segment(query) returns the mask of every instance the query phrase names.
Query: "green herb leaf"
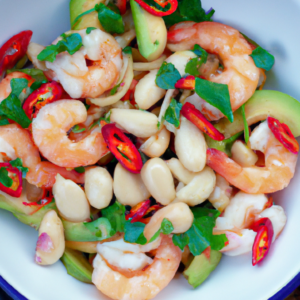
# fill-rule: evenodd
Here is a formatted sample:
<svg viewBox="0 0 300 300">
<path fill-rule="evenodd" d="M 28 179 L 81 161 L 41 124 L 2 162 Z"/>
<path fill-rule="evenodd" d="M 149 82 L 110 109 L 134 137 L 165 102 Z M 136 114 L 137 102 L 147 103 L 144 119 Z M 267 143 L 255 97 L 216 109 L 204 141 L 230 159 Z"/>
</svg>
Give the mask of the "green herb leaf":
<svg viewBox="0 0 300 300">
<path fill-rule="evenodd" d="M 215 11 L 215 10 L 212 9 L 207 15 L 205 11 L 202 7 L 201 2 L 202 1 L 196 0 L 178 0 L 178 7 L 176 11 L 172 14 L 164 17 L 163 18 L 165 22 L 168 27 L 180 22 L 187 21 L 201 22 L 206 21 L 211 21 L 211 17 L 212 17 Z"/>
<path fill-rule="evenodd" d="M 158 130 L 160 127 L 161 123 L 162 122 L 158 121 L 157 126 Z"/>
<path fill-rule="evenodd" d="M 96 11 L 95 7 L 91 9 L 86 11 L 81 14 L 77 16 L 71 24 L 71 28 L 73 28 L 76 23 L 85 15 L 90 14 L 92 12 Z"/>
<path fill-rule="evenodd" d="M 19 78 L 15 79 L 12 79 L 10 83 L 12 91 L 11 93 L 15 94 L 19 99 L 21 93 L 25 93 L 24 92 L 25 89 L 26 91 L 30 88 L 28 88 L 28 83 L 29 83 L 27 79 L 23 78 Z"/>
<path fill-rule="evenodd" d="M 271 70 L 275 62 L 275 59 L 273 55 L 272 55 L 267 51 L 261 47 L 257 47 L 257 48 L 253 50 L 252 54 L 250 55 L 253 59 L 255 64 L 258 68 L 262 68 L 266 70 L 267 71 Z"/>
<path fill-rule="evenodd" d="M 139 244 L 144 245 L 147 243 L 147 239 L 145 237 L 143 233 L 145 226 L 145 224 L 138 222 L 131 223 L 130 221 L 126 221 L 125 226 L 125 234 L 124 239 L 126 242 Z"/>
<path fill-rule="evenodd" d="M 98 18 L 105 31 L 112 33 L 122 34 L 125 31 L 123 21 L 121 15 L 117 13 L 110 9 L 102 3 L 95 5 L 96 11 L 98 11 Z"/>
<path fill-rule="evenodd" d="M 96 237 L 101 238 L 107 238 L 112 236 L 116 233 L 113 229 L 112 231 L 111 225 L 108 219 L 106 218 L 101 217 L 94 221 L 90 222 L 85 222 L 83 223 L 86 228 L 91 232 L 95 234 Z"/>
<path fill-rule="evenodd" d="M 182 104 L 179 102 L 177 102 L 173 97 L 171 101 L 171 102 L 165 113 L 164 118 L 168 123 L 173 124 L 177 129 L 180 125 L 180 112 L 182 108 Z"/>
<path fill-rule="evenodd" d="M 196 93 L 203 99 L 213 106 L 217 108 L 228 118 L 230 122 L 233 122 L 233 114 L 230 101 L 230 96 L 229 92 L 228 85 L 211 82 L 200 78 L 196 78 L 196 82 L 195 89 Z"/>
<path fill-rule="evenodd" d="M 0 116 L 0 126 L 4 126 L 10 124 L 7 118 L 3 116 Z"/>
<path fill-rule="evenodd" d="M 195 44 L 193 50 L 192 50 L 198 57 L 191 59 L 187 64 L 185 70 L 185 72 L 191 75 L 196 76 L 200 75 L 199 68 L 200 68 L 202 64 L 206 63 L 208 55 L 208 53 L 202 48 L 199 45 Z"/>
<path fill-rule="evenodd" d="M 12 166 L 16 168 L 20 171 L 22 172 L 22 178 L 26 178 L 27 172 L 30 170 L 26 167 L 23 167 L 23 163 L 21 158 L 18 158 L 9 162 Z"/>
<path fill-rule="evenodd" d="M 82 41 L 80 34 L 76 33 L 75 33 L 68 36 L 64 34 L 62 35 L 63 39 L 59 41 L 56 45 L 52 45 L 48 46 L 43 50 L 41 51 L 37 57 L 39 61 L 45 61 L 54 62 L 56 58 L 57 55 L 62 52 L 66 51 L 71 55 L 72 55 L 76 52 L 83 46 Z"/>
<path fill-rule="evenodd" d="M 176 82 L 180 79 L 181 79 L 181 76 L 179 72 L 172 63 L 163 62 L 163 63 L 158 72 L 156 76 L 156 85 L 161 88 L 164 89 L 174 89 L 175 87 Z"/>
<path fill-rule="evenodd" d="M 72 132 L 76 133 L 80 133 L 85 131 L 87 129 L 85 128 L 80 128 L 79 125 L 75 125 L 72 130 Z"/>
<path fill-rule="evenodd" d="M 81 174 L 85 172 L 85 168 L 81 166 L 82 167 L 77 167 L 73 169 L 78 173 L 82 173 Z"/>
<path fill-rule="evenodd" d="M 102 210 L 102 216 L 108 219 L 111 225 L 113 230 L 116 232 L 124 232 L 125 220 L 125 206 L 124 206 L 118 202 L 115 202 L 114 204 Z"/>
<path fill-rule="evenodd" d="M 166 235 L 171 234 L 174 229 L 173 225 L 172 224 L 168 219 L 164 218 L 161 224 L 161 225 L 160 229 L 156 232 L 150 240 L 149 243 L 153 242 L 154 241 L 159 237 L 160 233 L 162 233 Z"/>
<path fill-rule="evenodd" d="M 128 46 L 124 48 L 123 49 L 122 51 L 126 54 L 127 54 L 131 55 L 132 53 L 132 47 Z"/>
<path fill-rule="evenodd" d="M 44 81 L 47 82 L 49 82 L 48 81 L 42 70 L 37 69 L 33 68 L 29 68 L 31 69 L 21 69 L 11 70 L 7 70 L 7 74 L 9 74 L 13 72 L 21 72 L 31 76 L 35 81 L 40 82 Z"/>
<path fill-rule="evenodd" d="M 94 27 L 88 27 L 86 30 L 86 34 L 90 34 L 91 32 L 92 31 L 98 28 Z"/>
<path fill-rule="evenodd" d="M 48 82 L 45 80 L 41 81 L 36 81 L 33 83 L 32 84 L 30 87 L 31 90 L 34 91 L 41 87 L 42 83 L 43 84 Z"/>
<path fill-rule="evenodd" d="M 10 188 L 13 184 L 13 180 L 8 176 L 8 172 L 6 168 L 5 167 L 1 167 L 0 170 L 0 183 L 6 187 Z"/>
<path fill-rule="evenodd" d="M 248 144 L 249 138 L 249 129 L 245 113 L 245 104 L 244 104 L 240 107 L 240 111 L 243 118 L 244 126 L 244 135 L 246 144 Z"/>
<path fill-rule="evenodd" d="M 115 95 L 122 82 L 120 82 L 120 83 L 113 87 L 110 92 L 110 95 Z"/>
</svg>

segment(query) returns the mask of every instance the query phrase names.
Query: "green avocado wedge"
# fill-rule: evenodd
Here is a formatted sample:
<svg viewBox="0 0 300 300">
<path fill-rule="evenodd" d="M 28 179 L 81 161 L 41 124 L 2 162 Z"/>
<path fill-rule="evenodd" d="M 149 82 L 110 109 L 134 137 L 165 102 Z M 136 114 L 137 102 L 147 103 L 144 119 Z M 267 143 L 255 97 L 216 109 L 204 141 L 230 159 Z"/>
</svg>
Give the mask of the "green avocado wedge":
<svg viewBox="0 0 300 300">
<path fill-rule="evenodd" d="M 219 263 L 221 259 L 222 255 L 219 251 L 211 250 L 210 256 L 210 260 L 202 253 L 201 255 L 194 257 L 193 261 L 191 263 L 188 268 L 187 267 L 183 273 L 183 274 L 188 281 L 190 285 L 191 285 L 195 288 L 202 284 L 207 278 L 210 274 L 217 266 Z"/>
<path fill-rule="evenodd" d="M 66 268 L 68 274 L 80 281 L 86 283 L 92 284 L 92 275 L 93 269 L 91 265 L 82 253 L 78 251 L 66 248 L 64 253 L 61 259 L 62 262 Z"/>
<path fill-rule="evenodd" d="M 300 136 L 300 102 L 288 95 L 278 91 L 266 90 L 259 91 L 256 91 L 252 97 L 245 103 L 245 111 L 247 122 L 249 126 L 263 120 L 267 119 L 268 116 L 271 116 L 286 124 L 291 130 L 294 136 L 296 137 Z M 234 122 L 230 123 L 226 118 L 222 118 L 215 126 L 219 131 L 225 135 L 225 140 L 244 130 L 243 118 L 238 109 L 234 114 Z"/>
</svg>

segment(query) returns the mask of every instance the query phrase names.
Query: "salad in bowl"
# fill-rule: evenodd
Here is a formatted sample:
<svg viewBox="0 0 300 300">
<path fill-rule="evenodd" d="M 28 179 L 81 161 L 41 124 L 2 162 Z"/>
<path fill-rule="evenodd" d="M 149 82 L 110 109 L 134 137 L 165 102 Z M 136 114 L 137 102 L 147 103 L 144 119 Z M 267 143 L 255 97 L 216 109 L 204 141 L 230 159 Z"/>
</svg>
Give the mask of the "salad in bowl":
<svg viewBox="0 0 300 300">
<path fill-rule="evenodd" d="M 32 261 L 47 272 L 61 261 L 69 275 L 85 284 L 90 284 L 110 299 L 153 299 L 182 274 L 192 288 L 199 290 L 213 278 L 226 255 L 232 261 L 240 259 L 253 266 L 253 272 L 259 274 L 261 268 L 276 251 L 288 218 L 283 206 L 274 201 L 273 194 L 288 187 L 295 174 L 299 149 L 297 138 L 300 134 L 300 103 L 288 94 L 263 88 L 277 58 L 241 30 L 214 19 L 215 9 L 204 10 L 200 1 L 182 0 L 132 0 L 104 1 L 70 0 L 70 29 L 62 33 L 48 46 L 31 41 L 32 31 L 26 29 L 9 38 L 0 49 L 0 208 L 11 212 L 19 221 L 38 230 Z"/>
</svg>

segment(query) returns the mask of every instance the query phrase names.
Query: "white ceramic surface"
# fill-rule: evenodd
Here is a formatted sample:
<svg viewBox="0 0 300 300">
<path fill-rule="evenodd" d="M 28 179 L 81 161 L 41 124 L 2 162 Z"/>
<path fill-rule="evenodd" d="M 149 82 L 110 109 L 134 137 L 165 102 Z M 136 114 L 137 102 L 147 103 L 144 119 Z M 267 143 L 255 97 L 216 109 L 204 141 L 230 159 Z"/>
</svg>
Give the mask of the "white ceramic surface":
<svg viewBox="0 0 300 300">
<path fill-rule="evenodd" d="M 300 168 L 298 164 L 297 173 L 287 190 L 275 195 L 275 202 L 283 206 L 288 216 L 288 224 L 270 252 L 268 257 L 262 266 L 252 268 L 251 261 L 251 255 L 236 257 L 224 257 L 217 269 L 200 288 L 193 290 L 181 276 L 176 277 L 168 287 L 160 293 L 156 300 L 170 299 L 175 300 L 209 299 L 240 300 L 264 300 L 273 295 L 289 282 L 300 270 L 300 256 L 299 252 L 300 244 L 299 232 L 300 224 L 300 201 L 299 192 Z M 288 93 L 296 98 L 300 99 L 299 71 L 300 27 L 300 0 L 202 0 L 203 6 L 207 9 L 214 7 L 216 11 L 214 19 L 233 26 L 240 30 L 275 55 L 276 59 L 276 64 L 272 72 L 268 72 L 268 81 L 266 87 Z M 35 230 L 24 225 L 18 221 L 8 212 L 0 211 L 0 274 L 23 295 L 31 300 L 59 300 L 108 299 L 102 295 L 91 285 L 83 284 L 68 276 L 63 265 L 59 262 L 49 267 L 39 267 L 33 261 L 37 236 Z M 0 44 L 21 30 L 30 29 L 34 31 L 33 40 L 42 44 L 48 44 L 64 31 L 69 30 L 68 0 L 0 0 Z"/>
</svg>

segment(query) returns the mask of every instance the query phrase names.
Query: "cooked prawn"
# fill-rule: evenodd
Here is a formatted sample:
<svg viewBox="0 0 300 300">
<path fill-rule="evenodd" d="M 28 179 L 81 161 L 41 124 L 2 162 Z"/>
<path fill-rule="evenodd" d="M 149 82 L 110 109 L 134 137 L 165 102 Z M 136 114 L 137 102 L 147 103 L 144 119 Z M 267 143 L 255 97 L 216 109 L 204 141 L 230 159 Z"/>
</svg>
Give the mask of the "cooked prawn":
<svg viewBox="0 0 300 300">
<path fill-rule="evenodd" d="M 123 64 L 122 57 L 122 50 L 113 36 L 99 29 L 95 29 L 89 34 L 86 33 L 86 29 L 78 31 L 67 31 L 67 35 L 77 33 L 81 35 L 83 47 L 71 56 L 68 52 L 64 52 L 57 55 L 56 59 L 53 63 L 46 61 L 46 67 L 54 72 L 49 72 L 49 74 L 53 80 L 59 81 L 62 85 L 65 91 L 73 98 L 87 98 L 85 97 L 95 98 L 101 95 L 106 91 L 110 89 L 115 85 L 119 78 L 119 74 Z M 60 37 L 52 43 L 55 44 L 62 38 Z"/>
<path fill-rule="evenodd" d="M 215 74 L 210 74 L 206 79 L 210 81 L 228 85 L 231 104 L 233 111 L 237 109 L 251 97 L 257 88 L 260 76 L 260 71 L 255 65 L 253 59 L 249 56 L 252 52 L 253 48 L 241 34 L 239 31 L 227 25 L 214 22 L 203 22 L 199 23 L 189 22 L 182 22 L 171 27 L 168 34 L 168 48 L 172 51 L 176 51 L 192 49 L 195 44 L 199 44 L 202 48 L 211 53 L 218 55 L 224 67 L 224 71 L 216 70 Z M 211 105 L 205 105 L 206 102 L 202 104 L 202 111 L 210 121 L 219 119 L 221 114 L 212 110 Z"/>
<path fill-rule="evenodd" d="M 108 259 L 104 257 L 103 253 L 98 255 L 94 261 L 94 270 L 92 278 L 93 282 L 100 291 L 112 299 L 125 300 L 142 300 L 151 299 L 157 295 L 162 289 L 166 287 L 173 278 L 180 264 L 182 254 L 180 249 L 173 244 L 172 239 L 168 236 L 163 236 L 160 244 L 157 250 L 156 255 L 153 260 L 145 256 L 142 262 L 132 270 L 128 265 L 128 261 L 123 260 L 117 264 L 121 267 L 114 266 L 108 262 Z M 131 248 L 130 253 L 135 254 Z M 152 249 L 146 249 L 147 252 Z M 102 251 L 98 247 L 98 251 Z M 134 259 L 136 261 L 136 254 Z"/>
<path fill-rule="evenodd" d="M 86 120 L 87 116 L 87 112 L 85 106 L 81 101 L 73 100 L 60 100 L 45 106 L 40 110 L 37 116 L 32 123 L 32 127 L 33 139 L 43 156 L 56 165 L 63 167 L 73 168 L 81 166 L 93 165 L 103 156 L 109 151 L 100 131 L 93 132 L 88 136 L 76 143 L 74 143 L 68 138 L 67 133 L 73 126 Z"/>
<path fill-rule="evenodd" d="M 287 187 L 294 174 L 298 155 L 292 153 L 285 148 L 275 137 L 269 128 L 267 122 L 262 122 L 253 132 L 249 140 L 251 149 L 263 152 L 265 156 L 265 167 L 258 167 L 254 166 L 250 167 L 242 167 L 230 158 L 224 153 L 215 149 L 207 149 L 207 164 L 219 174 L 222 176 L 232 185 L 247 193 L 273 193 Z"/>
<path fill-rule="evenodd" d="M 35 80 L 30 76 L 22 72 L 13 72 L 9 74 L 0 82 L 0 103 L 6 98 L 8 97 L 12 90 L 11 87 L 11 81 L 12 79 L 23 78 L 28 80 L 28 85 L 31 86 L 31 85 Z"/>
</svg>

